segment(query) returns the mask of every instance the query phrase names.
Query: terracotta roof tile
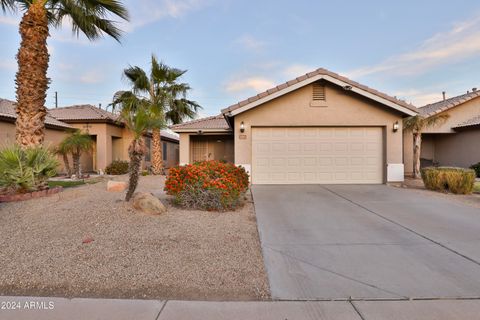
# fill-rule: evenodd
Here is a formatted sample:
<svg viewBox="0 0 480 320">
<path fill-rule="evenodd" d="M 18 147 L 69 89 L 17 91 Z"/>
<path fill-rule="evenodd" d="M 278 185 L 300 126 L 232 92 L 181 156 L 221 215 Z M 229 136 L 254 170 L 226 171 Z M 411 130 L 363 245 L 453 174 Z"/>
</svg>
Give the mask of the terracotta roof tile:
<svg viewBox="0 0 480 320">
<path fill-rule="evenodd" d="M 477 116 L 472 118 L 462 123 L 453 128 L 462 128 L 467 127 L 476 126 L 480 125 L 480 115 Z"/>
<path fill-rule="evenodd" d="M 193 129 L 197 130 L 204 129 L 213 129 L 226 130 L 230 129 L 229 125 L 222 114 L 218 115 L 194 120 L 190 121 L 180 124 L 174 125 L 170 127 L 173 131 L 178 130 Z"/>
<path fill-rule="evenodd" d="M 424 116 L 431 116 L 450 109 L 475 98 L 480 97 L 480 91 L 474 91 L 468 93 L 457 96 L 444 100 L 430 104 L 424 106 L 419 108 L 420 114 Z"/>
<path fill-rule="evenodd" d="M 71 121 L 94 120 L 99 120 L 114 121 L 112 122 L 118 121 L 118 115 L 108 111 L 99 108 L 95 106 L 86 104 L 87 105 L 78 105 L 62 107 L 60 108 L 50 109 L 51 114 L 56 118 L 63 121 Z"/>
<path fill-rule="evenodd" d="M 319 75 L 327 75 L 331 77 L 349 84 L 353 87 L 356 87 L 389 101 L 399 105 L 413 111 L 418 112 L 418 109 L 414 106 L 404 101 L 388 95 L 349 79 L 345 77 L 335 73 L 322 68 L 316 70 L 282 84 L 258 94 L 245 100 L 241 101 L 226 108 L 221 111 L 224 113 L 237 109 L 251 102 L 256 101 L 260 99 L 284 89 L 297 83 L 316 76 Z"/>
<path fill-rule="evenodd" d="M 17 117 L 15 110 L 15 102 L 10 100 L 2 99 L 0 97 L 0 116 L 6 117 L 7 118 L 16 119 Z M 45 119 L 45 124 L 47 127 L 49 126 L 68 129 L 73 127 L 68 124 L 64 122 L 60 121 L 52 116 L 50 112 L 50 109 L 47 109 L 47 115 Z"/>
</svg>

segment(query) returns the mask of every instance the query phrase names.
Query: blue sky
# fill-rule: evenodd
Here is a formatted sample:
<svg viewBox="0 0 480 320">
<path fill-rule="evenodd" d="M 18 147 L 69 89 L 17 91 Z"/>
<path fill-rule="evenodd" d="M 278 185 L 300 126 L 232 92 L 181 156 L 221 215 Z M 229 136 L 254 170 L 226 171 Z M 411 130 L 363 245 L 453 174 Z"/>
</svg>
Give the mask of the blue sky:
<svg viewBox="0 0 480 320">
<path fill-rule="evenodd" d="M 480 85 L 480 2 L 472 0 L 440 1 L 428 0 L 417 1 L 351 0 L 338 1 L 227 0 L 127 0 L 126 4 L 131 11 L 131 22 L 121 26 L 126 31 L 120 44 L 108 38 L 93 42 L 72 36 L 66 21 L 63 30 L 52 30 L 48 44 L 51 55 L 49 76 L 52 80 L 47 99 L 47 106 L 54 106 L 54 92 L 58 91 L 60 106 L 86 103 L 107 105 L 115 91 L 128 88 L 121 77 L 123 69 L 129 65 L 147 66 L 152 53 L 169 65 L 188 70 L 184 78 L 194 89 L 189 96 L 204 107 L 200 115 L 212 115 L 218 113 L 220 109 L 254 94 L 318 68 L 323 67 L 384 92 L 394 95 L 420 106 L 440 99 L 443 89 L 450 96 L 460 94 Z M 11 99 L 15 98 L 14 79 L 16 68 L 15 55 L 19 46 L 18 25 L 19 15 L 0 15 L 0 97 Z"/>
</svg>

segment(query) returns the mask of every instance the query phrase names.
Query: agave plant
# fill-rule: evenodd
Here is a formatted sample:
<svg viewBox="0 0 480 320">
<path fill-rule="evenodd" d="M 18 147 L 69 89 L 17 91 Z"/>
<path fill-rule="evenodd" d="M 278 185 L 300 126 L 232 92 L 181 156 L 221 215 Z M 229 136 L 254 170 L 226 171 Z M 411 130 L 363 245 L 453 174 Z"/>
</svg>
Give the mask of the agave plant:
<svg viewBox="0 0 480 320">
<path fill-rule="evenodd" d="M 0 150 L 0 187 L 5 188 L 10 191 L 21 193 L 43 189 L 47 187 L 47 180 L 56 175 L 56 169 L 59 164 L 56 156 L 45 147 L 41 147 L 21 148 L 17 145 L 13 145 Z"/>
</svg>

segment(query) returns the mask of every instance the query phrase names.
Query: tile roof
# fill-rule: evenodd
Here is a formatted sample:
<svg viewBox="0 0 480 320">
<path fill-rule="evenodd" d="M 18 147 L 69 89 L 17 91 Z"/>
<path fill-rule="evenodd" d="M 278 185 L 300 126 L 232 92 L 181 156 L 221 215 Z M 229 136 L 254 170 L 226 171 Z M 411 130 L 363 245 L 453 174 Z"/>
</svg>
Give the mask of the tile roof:
<svg viewBox="0 0 480 320">
<path fill-rule="evenodd" d="M 17 117 L 15 110 L 15 102 L 10 100 L 2 99 L 0 97 L 0 116 L 13 119 L 16 119 Z M 47 109 L 47 115 L 45 119 L 45 124 L 47 127 L 49 126 L 61 128 L 72 128 L 70 125 L 64 122 L 60 121 L 52 116 L 49 109 Z"/>
<path fill-rule="evenodd" d="M 111 112 L 104 110 L 92 105 L 84 104 L 86 105 L 76 105 L 50 109 L 50 113 L 56 118 L 63 121 L 72 121 L 95 120 L 102 120 L 114 122 L 118 120 L 118 116 Z"/>
<path fill-rule="evenodd" d="M 424 106 L 419 108 L 420 114 L 424 116 L 431 116 L 450 109 L 466 102 L 475 98 L 480 97 L 480 90 L 467 93 L 434 103 L 430 104 Z"/>
<path fill-rule="evenodd" d="M 232 105 L 227 108 L 222 110 L 222 113 L 226 113 L 242 107 L 248 104 L 268 96 L 284 89 L 313 77 L 320 75 L 326 75 L 346 83 L 353 87 L 356 87 L 384 99 L 406 108 L 413 111 L 418 112 L 416 107 L 402 100 L 400 100 L 354 81 L 347 78 L 338 74 L 322 68 L 321 68 L 289 81 L 270 89 L 244 100 Z"/>
<path fill-rule="evenodd" d="M 472 118 L 462 123 L 461 123 L 454 127 L 455 128 L 463 128 L 467 127 L 476 126 L 480 125 L 480 115 L 477 116 Z"/>
<path fill-rule="evenodd" d="M 198 119 L 197 119 L 180 124 L 174 125 L 170 127 L 173 131 L 177 130 L 194 129 L 215 129 L 226 130 L 230 129 L 230 127 L 222 114 L 219 115 Z"/>
</svg>

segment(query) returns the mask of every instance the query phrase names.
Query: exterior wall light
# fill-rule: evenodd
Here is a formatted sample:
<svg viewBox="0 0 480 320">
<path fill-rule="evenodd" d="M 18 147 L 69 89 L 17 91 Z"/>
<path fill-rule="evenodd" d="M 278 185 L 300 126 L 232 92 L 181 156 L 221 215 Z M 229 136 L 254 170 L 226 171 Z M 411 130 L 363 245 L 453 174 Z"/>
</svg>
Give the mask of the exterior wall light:
<svg viewBox="0 0 480 320">
<path fill-rule="evenodd" d="M 393 125 L 393 132 L 397 132 L 399 129 L 399 123 L 397 120 Z"/>
<path fill-rule="evenodd" d="M 243 133 L 245 132 L 245 128 L 243 120 L 240 125 L 240 132 Z"/>
</svg>

